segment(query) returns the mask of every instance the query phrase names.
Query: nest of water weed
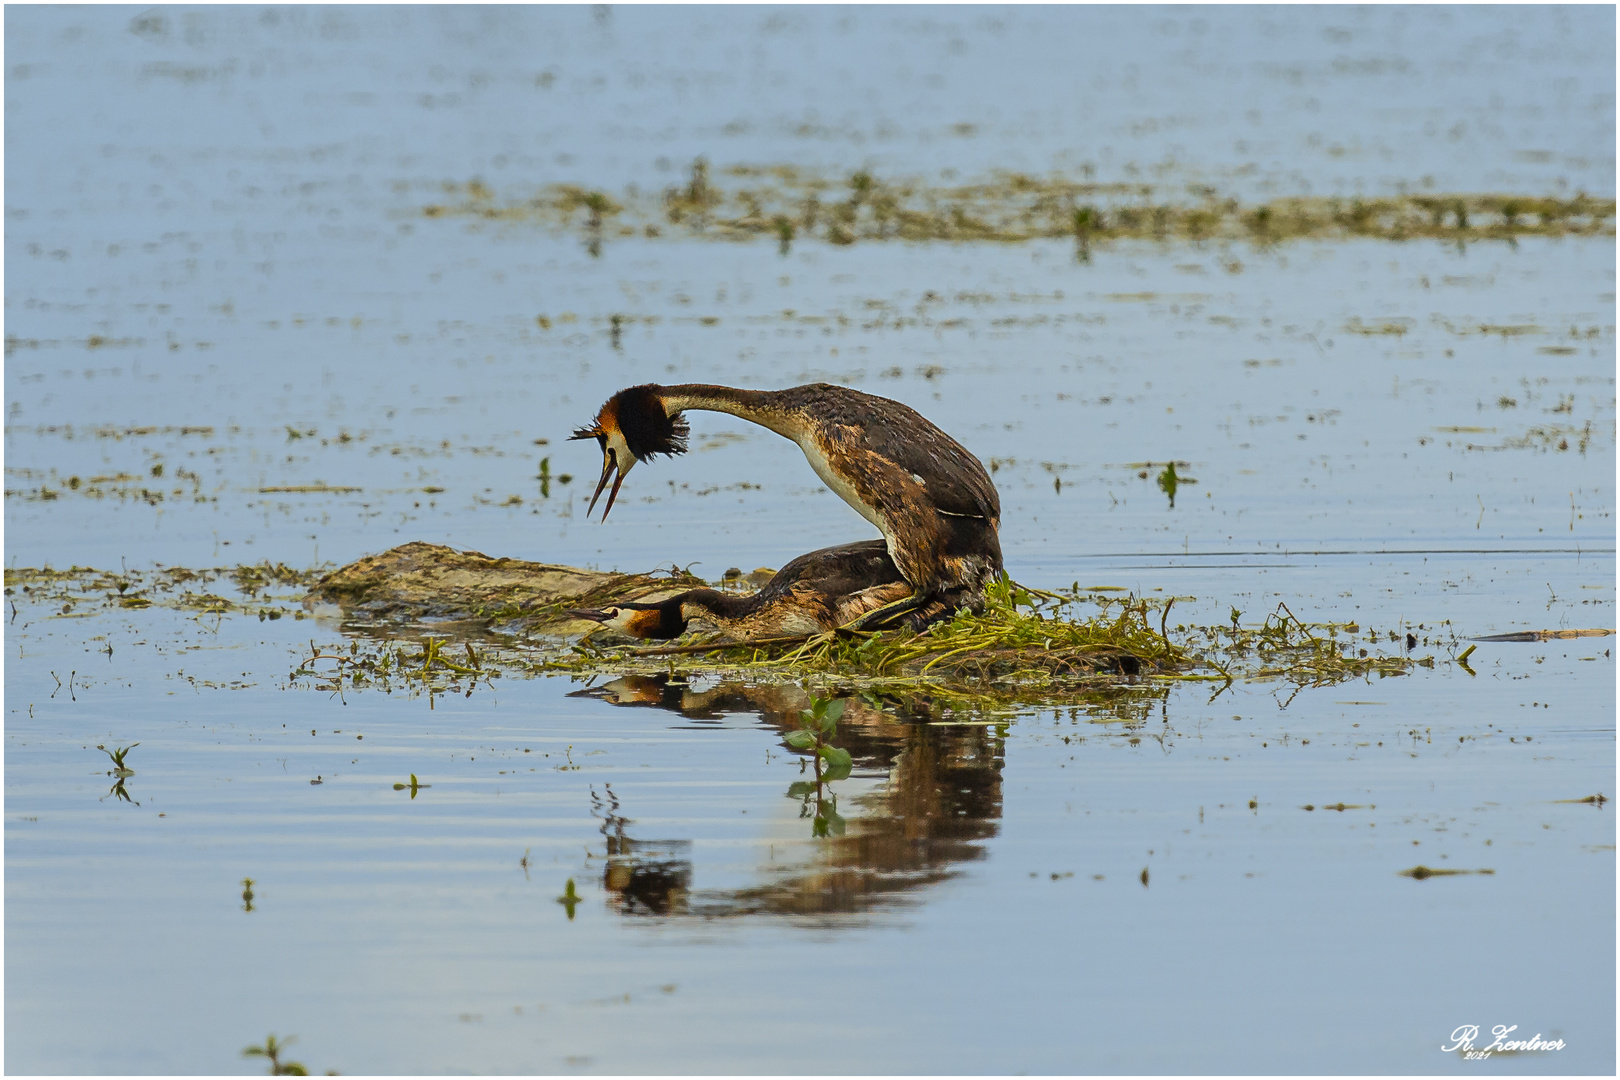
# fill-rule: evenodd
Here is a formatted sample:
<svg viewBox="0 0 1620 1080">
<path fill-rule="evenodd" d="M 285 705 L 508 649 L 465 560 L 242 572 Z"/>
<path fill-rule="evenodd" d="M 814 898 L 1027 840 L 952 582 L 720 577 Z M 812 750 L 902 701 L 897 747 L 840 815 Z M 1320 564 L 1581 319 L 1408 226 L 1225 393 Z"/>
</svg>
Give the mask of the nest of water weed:
<svg viewBox="0 0 1620 1080">
<path fill-rule="evenodd" d="M 1258 625 L 1242 625 L 1235 609 L 1230 626 L 1169 625 L 1174 598 L 1159 602 L 1134 596 L 1112 597 L 1078 587 L 1054 594 L 1005 582 L 989 589 L 984 612 L 959 615 L 924 632 L 842 633 L 736 641 L 692 638 L 664 647 L 605 647 L 587 638 L 567 646 L 556 636 L 534 639 L 485 630 L 476 651 L 469 639 L 440 637 L 421 629 L 329 647 L 316 647 L 291 678 L 311 677 L 319 690 L 404 687 L 425 694 L 468 693 L 505 674 L 668 679 L 685 687 L 692 676 L 718 677 L 724 685 L 765 686 L 814 683 L 912 703 L 911 710 L 970 723 L 995 722 L 1013 705 L 1084 707 L 1091 723 L 1139 725 L 1176 682 L 1210 682 L 1213 700 L 1236 681 L 1274 683 L 1291 698 L 1308 688 L 1405 675 L 1417 667 L 1434 667 L 1434 655 L 1414 652 L 1420 646 L 1454 650 L 1461 640 L 1449 623 L 1379 631 L 1352 623 L 1305 623 L 1282 603 Z M 1077 618 L 1076 605 L 1095 605 L 1095 612 Z M 1466 650 L 1454 659 L 1469 674 Z"/>
<path fill-rule="evenodd" d="M 1163 621 L 1169 610 L 1134 597 L 1095 600 L 1102 610 L 1088 619 L 1069 618 L 1065 610 L 1082 598 L 1026 588 L 1005 580 L 988 588 L 983 612 L 962 612 L 919 633 L 906 630 L 871 632 L 837 631 L 811 637 L 787 637 L 737 641 L 711 640 L 665 647 L 601 650 L 585 642 L 570 656 L 547 665 L 553 669 L 580 671 L 608 664 L 701 655 L 704 663 L 742 671 L 841 676 L 875 680 L 936 679 L 1014 684 L 1112 680 L 1120 676 L 1176 675 L 1195 665 L 1198 659 L 1168 639 Z"/>
<path fill-rule="evenodd" d="M 1407 675 L 1414 667 L 1434 667 L 1434 656 L 1413 654 L 1418 645 L 1454 649 L 1459 640 L 1447 623 L 1424 634 L 1364 629 L 1356 623 L 1305 623 L 1282 603 L 1258 625 L 1240 625 L 1235 611 L 1231 626 L 1169 625 L 1173 597 L 1161 603 L 1135 596 L 1107 597 L 1077 587 L 1060 593 L 1027 588 L 1006 580 L 988 589 L 982 613 L 963 612 L 920 633 L 903 630 L 868 633 L 842 631 L 815 636 L 732 641 L 715 638 L 654 648 L 602 648 L 587 640 L 543 664 L 541 669 L 581 674 L 681 666 L 719 670 L 755 678 L 831 677 L 875 684 L 921 683 L 1001 694 L 1033 688 L 1043 693 L 1121 685 L 1121 678 L 1217 682 L 1216 695 L 1236 681 L 1277 681 L 1298 691 L 1352 681 Z M 1079 618 L 1080 604 L 1096 605 L 1096 612 Z M 1394 654 L 1379 650 L 1394 643 Z"/>
</svg>

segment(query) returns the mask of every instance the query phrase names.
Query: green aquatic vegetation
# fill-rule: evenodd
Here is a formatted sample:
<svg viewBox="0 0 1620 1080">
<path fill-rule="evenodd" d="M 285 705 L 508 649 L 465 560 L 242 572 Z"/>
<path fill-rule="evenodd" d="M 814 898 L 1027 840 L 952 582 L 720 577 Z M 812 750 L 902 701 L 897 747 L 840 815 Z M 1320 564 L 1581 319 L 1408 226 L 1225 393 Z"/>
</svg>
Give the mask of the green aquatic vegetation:
<svg viewBox="0 0 1620 1080">
<path fill-rule="evenodd" d="M 397 782 L 392 785 L 394 791 L 410 790 L 410 797 L 413 801 L 420 790 L 429 788 L 433 785 L 421 783 L 413 772 L 410 776 L 408 784 Z"/>
<path fill-rule="evenodd" d="M 788 745 L 799 750 L 813 750 L 815 756 L 824 763 L 828 780 L 843 779 L 849 775 L 852 759 L 849 753 L 832 745 L 830 741 L 836 734 L 837 723 L 844 711 L 844 701 L 812 698 L 812 708 L 800 711 L 800 728 L 784 737 Z"/>
<path fill-rule="evenodd" d="M 379 647 L 361 652 L 359 639 L 352 639 L 347 655 L 339 649 L 327 652 L 310 642 L 310 656 L 288 675 L 293 681 L 307 674 L 327 681 L 317 684 L 317 689 L 341 692 L 347 677 L 350 690 L 378 682 L 388 690 L 390 675 L 408 683 L 417 683 L 436 693 L 452 688 L 439 681 L 443 672 L 450 672 L 450 678 L 465 676 L 474 681 L 496 677 L 500 673 L 488 669 L 470 641 L 461 642 L 466 655 L 466 664 L 453 660 L 442 651 L 449 640 L 429 635 L 423 640 L 421 652 L 414 656 L 407 655 L 402 646 L 385 642 Z M 314 666 L 324 661 L 334 663 L 336 668 L 326 674 L 317 674 Z"/>
<path fill-rule="evenodd" d="M 1083 262 L 1089 262 L 1091 258 L 1090 244 L 1093 230 L 1102 228 L 1103 220 L 1101 214 L 1093 207 L 1088 205 L 1074 209 L 1073 220 L 1077 251 L 1077 257 Z"/>
<path fill-rule="evenodd" d="M 705 226 L 708 213 L 722 202 L 723 196 L 710 184 L 708 161 L 700 157 L 692 162 L 689 182 L 683 187 L 671 187 L 662 194 L 663 213 L 671 225 L 685 224 L 699 231 Z"/>
<path fill-rule="evenodd" d="M 1382 335 L 1403 336 L 1413 327 L 1412 319 L 1390 319 L 1366 324 L 1360 318 L 1353 318 L 1345 324 L 1343 329 L 1347 332 L 1365 336 L 1375 336 Z"/>
<path fill-rule="evenodd" d="M 115 750 L 108 749 L 105 745 L 98 744 L 96 748 L 103 751 L 111 758 L 114 768 L 111 774 L 117 776 L 126 777 L 135 775 L 135 771 L 126 767 L 125 762 L 126 754 L 141 743 L 137 742 Z"/>
<path fill-rule="evenodd" d="M 795 226 L 792 220 L 785 214 L 777 214 L 771 219 L 779 241 L 779 254 L 785 256 L 789 254 L 795 234 Z"/>
<path fill-rule="evenodd" d="M 848 777 L 852 770 L 852 757 L 849 751 L 832 745 L 831 740 L 836 736 L 837 724 L 845 709 L 845 701 L 811 697 L 811 708 L 800 711 L 799 728 L 787 734 L 784 741 L 794 749 L 813 752 L 807 760 L 813 771 L 813 780 L 796 781 L 788 787 L 787 797 L 802 800 L 801 816 L 813 816 L 812 835 L 816 837 L 843 836 L 847 821 L 837 813 L 837 797 L 827 785 Z"/>
<path fill-rule="evenodd" d="M 1024 588 L 1005 578 L 988 589 L 983 612 L 965 611 L 918 634 L 907 630 L 880 632 L 841 631 L 810 636 L 705 643 L 629 650 L 629 658 L 705 653 L 726 664 L 762 670 L 770 668 L 875 679 L 914 679 L 935 678 L 991 680 L 1003 685 L 1057 679 L 1089 679 L 1101 673 L 1134 675 L 1147 670 L 1174 670 L 1191 660 L 1149 624 L 1147 601 L 1102 599 L 1103 614 L 1083 622 L 1057 616 L 1057 612 L 1078 598 Z"/>
<path fill-rule="evenodd" d="M 989 587 L 982 611 L 964 611 L 924 631 L 842 632 L 735 642 L 699 633 L 658 648 L 567 637 L 567 611 L 705 584 L 687 570 L 673 566 L 659 575 L 579 575 L 582 589 L 550 604 L 476 601 L 477 610 L 454 609 L 455 622 L 438 622 L 430 633 L 378 617 L 337 646 L 314 643 L 288 674 L 288 683 L 339 694 L 367 689 L 435 696 L 451 692 L 470 694 L 506 674 L 632 675 L 676 670 L 720 672 L 767 680 L 818 679 L 826 686 L 854 685 L 883 693 L 922 690 L 955 706 L 998 708 L 1016 703 L 1096 705 L 1123 686 L 1138 696 L 1148 684 L 1208 680 L 1225 686 L 1238 679 L 1282 681 L 1297 690 L 1358 678 L 1389 677 L 1435 663 L 1431 656 L 1381 655 L 1372 646 L 1405 639 L 1394 631 L 1357 641 L 1355 624 L 1305 624 L 1282 604 L 1258 626 L 1245 626 L 1234 608 L 1229 626 L 1170 625 L 1172 599 L 1157 601 L 1104 587 L 1044 591 L 1004 580 Z M 263 619 L 306 615 L 297 603 L 258 593 L 271 585 L 313 580 L 321 572 L 265 563 L 255 566 L 108 572 L 78 567 L 63 570 L 7 569 L 5 586 L 14 603 L 42 604 L 51 617 L 74 617 L 118 606 L 133 615 L 130 599 L 216 621 L 240 614 Z M 241 602 L 198 588 L 223 581 L 251 591 Z"/>
<path fill-rule="evenodd" d="M 582 900 L 577 891 L 576 884 L 574 878 L 569 878 L 566 882 L 564 894 L 556 898 L 556 902 L 564 906 L 566 910 L 568 920 L 573 921 L 575 917 L 575 908 Z"/>
<path fill-rule="evenodd" d="M 1104 722 L 1140 723 L 1139 703 L 1176 681 L 1212 681 L 1217 695 L 1235 680 L 1274 681 L 1298 691 L 1358 679 L 1400 676 L 1415 666 L 1433 666 L 1433 656 L 1377 652 L 1379 641 L 1416 648 L 1417 639 L 1394 631 L 1377 635 L 1353 623 L 1305 623 L 1284 604 L 1256 625 L 1245 625 L 1235 608 L 1229 626 L 1169 624 L 1175 598 L 1159 601 L 1078 586 L 1054 592 L 1027 588 L 1005 579 L 989 588 L 982 612 L 963 611 L 925 631 L 843 632 L 732 641 L 696 633 L 681 642 L 656 647 L 604 644 L 592 638 L 531 638 L 519 623 L 475 632 L 483 643 L 464 664 L 447 661 L 444 640 L 430 637 L 417 653 L 405 641 L 354 638 L 346 649 L 311 649 L 309 660 L 291 674 L 294 681 L 312 675 L 317 689 L 402 688 L 431 695 L 471 689 L 503 673 L 625 676 L 706 672 L 767 682 L 811 679 L 825 687 L 844 686 L 903 699 L 918 693 L 962 715 L 1032 704 L 1083 706 Z M 335 661 L 349 680 L 314 674 L 314 663 Z"/>
<path fill-rule="evenodd" d="M 1179 483 L 1175 468 L 1175 461 L 1167 462 L 1164 469 L 1157 477 L 1157 486 L 1167 494 L 1170 507 L 1174 507 L 1176 493 Z"/>
<path fill-rule="evenodd" d="M 82 567 L 64 569 L 10 568 L 5 571 L 5 588 L 15 602 L 25 600 L 49 606 L 118 608 L 131 611 L 160 608 L 200 615 L 246 614 L 274 620 L 289 615 L 302 620 L 301 597 L 272 597 L 268 591 L 272 585 L 301 589 L 321 577 L 322 569 L 295 569 L 282 564 L 263 563 L 251 566 L 192 569 L 179 567 L 111 572 Z M 242 595 L 236 599 L 198 588 L 222 582 L 238 587 Z"/>
<path fill-rule="evenodd" d="M 676 227 L 677 232 L 740 240 L 768 233 L 781 245 L 812 236 L 837 246 L 871 240 L 1020 242 L 1040 238 L 1073 238 L 1079 259 L 1088 261 L 1097 247 L 1128 240 L 1193 243 L 1242 241 L 1266 246 L 1292 240 L 1362 237 L 1398 241 L 1427 238 L 1459 243 L 1530 236 L 1614 235 L 1616 201 L 1579 194 L 1569 198 L 1533 197 L 1512 193 L 1462 193 L 1376 197 L 1289 197 L 1251 206 L 1203 187 L 1191 194 L 1140 183 L 1097 183 L 1088 178 L 999 173 L 967 184 L 940 184 L 917 178 L 881 177 L 868 170 L 855 171 L 843 184 L 791 167 L 722 169 L 727 183 L 713 178 L 706 160 L 692 163 L 689 181 L 653 197 L 630 191 L 617 199 L 570 185 L 556 185 L 501 205 L 482 184 L 446 185 L 462 201 L 425 206 L 426 217 L 455 215 L 543 224 L 561 228 L 578 227 L 581 206 L 589 212 L 583 228 L 600 238 L 607 217 L 623 217 L 619 235 L 663 235 L 655 223 Z M 825 205 L 820 196 L 843 186 L 848 198 Z"/>
<path fill-rule="evenodd" d="M 419 675 L 425 679 L 430 675 L 432 667 L 436 662 L 443 668 L 459 674 L 470 675 L 482 674 L 481 665 L 471 643 L 464 643 L 468 661 L 466 665 L 459 664 L 444 656 L 440 650 L 447 641 L 430 637 L 425 642 L 422 654 L 415 658 L 421 665 Z"/>
<path fill-rule="evenodd" d="M 320 577 L 322 572 L 319 568 L 297 569 L 280 562 L 274 563 L 266 561 L 258 564 L 237 566 L 228 571 L 229 576 L 242 592 L 250 594 L 261 591 L 273 584 L 289 587 L 307 587 Z"/>
<path fill-rule="evenodd" d="M 1586 453 L 1594 437 L 1593 423 L 1587 420 L 1581 427 L 1565 424 L 1536 425 L 1528 428 L 1523 435 L 1507 437 L 1499 444 L 1483 444 L 1467 443 L 1463 448 L 1469 451 L 1497 451 L 1521 449 L 1560 452 L 1565 452 L 1573 449 L 1582 454 Z"/>
<path fill-rule="evenodd" d="M 281 1062 L 280 1057 L 295 1040 L 297 1036 L 289 1036 L 284 1039 L 278 1039 L 272 1032 L 266 1038 L 263 1044 L 247 1046 L 242 1052 L 243 1057 L 266 1057 L 270 1063 L 268 1074 L 274 1076 L 308 1076 L 308 1071 L 304 1065 L 295 1061 Z"/>
</svg>

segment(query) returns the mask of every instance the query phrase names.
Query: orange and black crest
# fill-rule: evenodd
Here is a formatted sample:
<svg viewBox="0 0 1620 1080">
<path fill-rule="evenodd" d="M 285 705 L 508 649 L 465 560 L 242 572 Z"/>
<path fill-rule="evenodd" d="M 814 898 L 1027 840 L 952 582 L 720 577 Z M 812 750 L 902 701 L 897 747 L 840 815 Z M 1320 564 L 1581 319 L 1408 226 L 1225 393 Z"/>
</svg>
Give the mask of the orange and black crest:
<svg viewBox="0 0 1620 1080">
<path fill-rule="evenodd" d="M 627 447 L 639 462 L 659 454 L 676 455 L 686 453 L 690 428 L 683 416 L 670 417 L 666 413 L 657 384 L 645 384 L 620 391 L 603 404 L 591 426 L 576 429 L 570 438 L 576 440 L 595 438 L 604 443 L 614 430 L 621 434 Z"/>
</svg>

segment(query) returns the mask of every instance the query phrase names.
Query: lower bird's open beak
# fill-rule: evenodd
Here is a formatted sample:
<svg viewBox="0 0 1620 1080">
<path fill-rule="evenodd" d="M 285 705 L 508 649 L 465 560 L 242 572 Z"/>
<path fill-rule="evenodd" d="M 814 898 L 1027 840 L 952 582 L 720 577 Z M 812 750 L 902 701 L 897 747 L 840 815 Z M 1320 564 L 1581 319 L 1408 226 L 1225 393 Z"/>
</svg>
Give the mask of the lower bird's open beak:
<svg viewBox="0 0 1620 1080">
<path fill-rule="evenodd" d="M 610 617 L 608 613 L 597 609 L 573 609 L 566 612 L 569 617 L 597 622 L 606 622 Z"/>
<path fill-rule="evenodd" d="M 616 458 L 616 450 L 607 447 L 604 451 L 604 466 L 587 512 L 587 517 L 592 511 L 611 476 L 615 479 L 608 498 L 602 519 L 604 522 L 613 505 L 627 471 L 619 468 Z"/>
</svg>

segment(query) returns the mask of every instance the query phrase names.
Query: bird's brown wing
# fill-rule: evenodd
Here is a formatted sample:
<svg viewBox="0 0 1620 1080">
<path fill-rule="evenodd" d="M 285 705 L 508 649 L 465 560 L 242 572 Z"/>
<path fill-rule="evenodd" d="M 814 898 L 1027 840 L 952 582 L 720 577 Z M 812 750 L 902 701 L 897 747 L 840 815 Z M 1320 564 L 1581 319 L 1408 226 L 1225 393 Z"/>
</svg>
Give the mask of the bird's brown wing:
<svg viewBox="0 0 1620 1080">
<path fill-rule="evenodd" d="M 891 463 L 904 476 L 917 479 L 934 507 L 948 515 L 981 518 L 997 526 L 1000 518 L 999 496 L 983 465 L 959 443 L 909 406 L 892 400 L 829 384 L 813 384 L 778 392 L 783 406 L 801 409 L 817 418 L 843 453 Z"/>
<path fill-rule="evenodd" d="M 902 581 L 901 575 L 890 556 L 884 539 L 873 539 L 821 549 L 797 557 L 782 567 L 758 594 L 763 605 L 785 595 L 796 587 L 808 587 L 825 596 L 838 597 L 876 586 Z"/>
<path fill-rule="evenodd" d="M 999 523 L 1000 514 L 999 495 L 980 462 L 952 439 L 919 415 L 916 419 L 936 433 L 932 438 L 909 439 L 898 429 L 887 426 L 865 430 L 862 440 L 866 447 L 920 481 L 933 505 L 941 512 Z"/>
</svg>

